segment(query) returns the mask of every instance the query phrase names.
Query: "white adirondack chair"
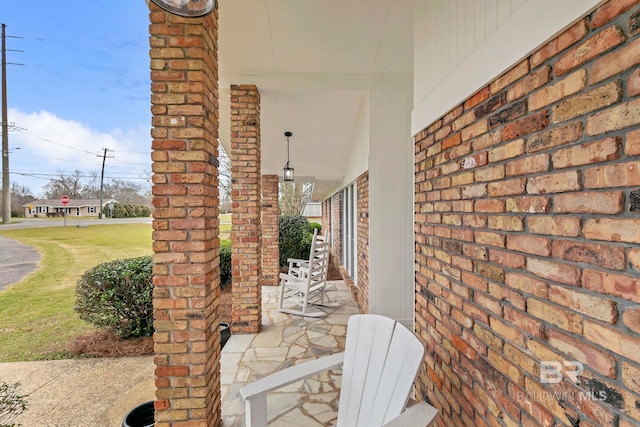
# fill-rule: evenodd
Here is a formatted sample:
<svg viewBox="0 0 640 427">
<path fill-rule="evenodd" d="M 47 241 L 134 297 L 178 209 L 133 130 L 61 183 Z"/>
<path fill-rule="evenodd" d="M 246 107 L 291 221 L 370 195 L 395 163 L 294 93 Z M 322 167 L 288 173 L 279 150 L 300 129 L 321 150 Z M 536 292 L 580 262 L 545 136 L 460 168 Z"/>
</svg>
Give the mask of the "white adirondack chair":
<svg viewBox="0 0 640 427">
<path fill-rule="evenodd" d="M 365 314 L 351 316 L 348 323 L 345 351 L 290 367 L 258 380 L 242 388 L 240 392 L 245 401 L 246 427 L 267 427 L 267 393 L 327 370 L 343 365 L 337 427 L 425 427 L 433 424 L 438 410 L 424 402 L 419 402 L 405 410 L 413 384 L 424 355 L 424 348 L 418 339 L 406 328 L 398 322 L 382 316 Z"/>
<path fill-rule="evenodd" d="M 317 230 L 314 230 L 309 258 L 308 260 L 288 259 L 289 265 L 288 273 L 280 273 L 280 294 L 278 310 L 284 313 L 312 317 L 322 317 L 327 314 L 321 310 L 309 311 L 309 305 L 315 305 L 329 307 L 335 307 L 340 304 L 329 301 L 326 294 L 326 284 L 329 262 L 329 242 L 317 234 Z M 290 308 L 293 303 L 294 308 Z"/>
</svg>

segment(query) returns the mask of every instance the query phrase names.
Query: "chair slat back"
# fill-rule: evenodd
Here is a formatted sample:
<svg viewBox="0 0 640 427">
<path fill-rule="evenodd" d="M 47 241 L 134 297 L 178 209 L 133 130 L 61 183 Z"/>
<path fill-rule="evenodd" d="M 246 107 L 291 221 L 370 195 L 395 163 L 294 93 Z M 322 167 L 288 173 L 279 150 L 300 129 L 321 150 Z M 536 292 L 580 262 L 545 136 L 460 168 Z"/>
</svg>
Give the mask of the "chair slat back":
<svg viewBox="0 0 640 427">
<path fill-rule="evenodd" d="M 309 258 L 308 273 L 309 287 L 313 287 L 326 281 L 328 268 L 329 256 L 329 244 L 321 240 L 317 234 L 317 228 L 314 232 Z"/>
<path fill-rule="evenodd" d="M 337 427 L 372 427 L 381 426 L 396 417 L 404 410 L 424 354 L 424 348 L 417 338 L 405 327 L 392 319 L 375 315 L 355 315 L 349 319 L 341 385 L 338 420 Z"/>
</svg>

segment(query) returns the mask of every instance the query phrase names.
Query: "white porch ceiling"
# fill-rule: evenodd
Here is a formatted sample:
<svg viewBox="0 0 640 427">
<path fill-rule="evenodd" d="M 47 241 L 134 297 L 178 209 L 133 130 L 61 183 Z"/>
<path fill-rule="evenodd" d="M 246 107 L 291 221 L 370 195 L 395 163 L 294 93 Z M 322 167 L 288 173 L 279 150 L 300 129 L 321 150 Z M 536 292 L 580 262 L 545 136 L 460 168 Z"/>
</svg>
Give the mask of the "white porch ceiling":
<svg viewBox="0 0 640 427">
<path fill-rule="evenodd" d="M 286 158 L 286 130 L 293 132 L 290 142 L 291 161 L 296 173 L 296 180 L 315 182 L 314 199 L 321 200 L 329 195 L 345 178 L 356 132 L 358 115 L 367 93 L 369 73 L 373 71 L 412 71 L 413 0 L 219 0 L 220 141 L 226 150 L 230 149 L 229 90 L 230 84 L 254 84 L 259 87 L 261 98 L 262 174 L 281 174 Z"/>
</svg>

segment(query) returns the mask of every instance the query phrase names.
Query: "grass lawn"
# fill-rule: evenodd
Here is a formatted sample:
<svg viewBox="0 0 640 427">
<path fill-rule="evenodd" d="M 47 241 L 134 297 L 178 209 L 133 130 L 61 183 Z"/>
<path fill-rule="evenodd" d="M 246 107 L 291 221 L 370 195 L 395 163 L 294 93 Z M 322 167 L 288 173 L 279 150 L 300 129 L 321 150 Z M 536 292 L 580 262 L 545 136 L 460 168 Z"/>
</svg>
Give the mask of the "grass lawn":
<svg viewBox="0 0 640 427">
<path fill-rule="evenodd" d="M 62 227 L 4 230 L 0 234 L 37 248 L 41 255 L 40 268 L 20 282 L 10 286 L 0 293 L 0 362 L 64 358 L 72 356 L 69 350 L 75 337 L 93 332 L 95 328 L 80 319 L 74 310 L 76 282 L 86 270 L 98 264 L 112 260 L 152 254 L 151 236 L 152 228 L 150 224 L 123 224 L 119 225 L 92 225 L 86 228 Z"/>
</svg>

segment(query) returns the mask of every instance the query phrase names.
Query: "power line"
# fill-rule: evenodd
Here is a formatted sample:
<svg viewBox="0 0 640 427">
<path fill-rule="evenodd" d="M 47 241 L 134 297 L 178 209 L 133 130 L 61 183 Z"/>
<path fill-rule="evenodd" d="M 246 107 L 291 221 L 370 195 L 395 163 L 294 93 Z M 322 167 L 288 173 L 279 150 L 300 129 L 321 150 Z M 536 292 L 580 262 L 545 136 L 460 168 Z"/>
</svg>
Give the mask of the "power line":
<svg viewBox="0 0 640 427">
<path fill-rule="evenodd" d="M 48 139 L 32 132 L 27 129 L 22 129 L 25 133 L 43 141 L 46 142 L 56 145 L 81 152 L 92 155 L 94 155 L 97 153 L 94 151 L 90 151 L 82 149 L 68 145 Z"/>
<path fill-rule="evenodd" d="M 90 151 L 82 149 L 49 139 L 39 135 L 25 128 L 18 127 L 14 125 L 15 128 L 35 138 L 43 141 L 87 154 L 92 155 L 96 155 L 96 151 Z M 108 149 L 115 153 L 129 153 L 146 154 L 150 154 L 150 151 L 140 151 L 118 150 Z M 145 163 L 140 163 L 125 161 L 127 160 L 118 159 L 119 162 L 138 166 L 143 166 L 148 165 Z M 98 156 L 102 156 L 99 153 Z"/>
<path fill-rule="evenodd" d="M 60 172 L 62 173 L 43 173 L 35 172 L 13 171 L 12 174 L 28 177 L 42 179 L 50 180 L 54 177 L 60 177 L 64 175 L 65 171 Z M 149 180 L 151 176 L 127 175 L 108 175 L 103 178 L 114 180 Z M 84 173 L 79 174 L 78 177 L 83 178 L 94 178 L 95 176 L 91 173 L 82 172 Z"/>
</svg>

